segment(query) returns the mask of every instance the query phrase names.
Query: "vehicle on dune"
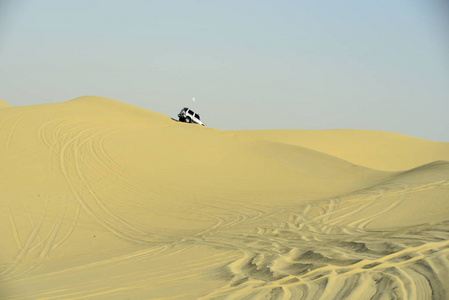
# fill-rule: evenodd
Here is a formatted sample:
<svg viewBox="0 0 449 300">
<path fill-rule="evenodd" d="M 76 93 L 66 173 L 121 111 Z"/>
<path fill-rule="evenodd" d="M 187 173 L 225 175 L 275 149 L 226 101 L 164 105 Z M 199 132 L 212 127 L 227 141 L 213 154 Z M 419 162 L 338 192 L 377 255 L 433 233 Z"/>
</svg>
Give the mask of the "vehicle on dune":
<svg viewBox="0 0 449 300">
<path fill-rule="evenodd" d="M 196 113 L 190 109 L 186 107 L 184 107 L 178 115 L 179 121 L 182 122 L 199 124 L 205 126 L 206 126 L 200 119 L 200 118 L 199 114 Z"/>
</svg>

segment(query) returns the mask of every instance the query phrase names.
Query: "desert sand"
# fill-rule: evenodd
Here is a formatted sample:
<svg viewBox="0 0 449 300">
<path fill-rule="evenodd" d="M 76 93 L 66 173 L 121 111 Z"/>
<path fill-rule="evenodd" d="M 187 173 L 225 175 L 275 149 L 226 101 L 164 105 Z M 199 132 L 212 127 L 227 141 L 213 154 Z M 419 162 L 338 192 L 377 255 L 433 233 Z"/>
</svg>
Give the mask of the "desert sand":
<svg viewBox="0 0 449 300">
<path fill-rule="evenodd" d="M 355 299 L 449 299 L 449 143 L 435 142 L 393 133 L 362 130 L 285 130 L 227 131 L 174 121 L 168 116 L 106 98 L 88 96 L 60 103 L 14 107 L 0 100 L 0 233 L 2 238 L 0 252 L 0 299 Z"/>
<path fill-rule="evenodd" d="M 2 99 L 0 99 L 0 108 L 6 107 L 10 107 L 11 105 Z"/>
</svg>

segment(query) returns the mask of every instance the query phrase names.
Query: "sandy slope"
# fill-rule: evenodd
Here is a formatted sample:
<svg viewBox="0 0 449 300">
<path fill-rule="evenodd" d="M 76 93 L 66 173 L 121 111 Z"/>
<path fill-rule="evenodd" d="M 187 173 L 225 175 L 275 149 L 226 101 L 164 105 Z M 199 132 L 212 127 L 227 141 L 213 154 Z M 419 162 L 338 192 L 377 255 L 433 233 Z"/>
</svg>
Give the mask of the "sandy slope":
<svg viewBox="0 0 449 300">
<path fill-rule="evenodd" d="M 380 131 L 366 130 L 248 130 L 242 130 L 240 131 L 229 131 L 237 135 L 257 139 L 305 147 L 335 156 L 362 166 L 387 171 L 397 171 L 406 170 L 439 160 L 445 160 L 449 161 L 449 143 L 430 141 L 400 134 Z"/>
<path fill-rule="evenodd" d="M 445 299 L 449 293 L 445 284 L 449 279 L 449 162 L 434 162 L 401 172 L 384 172 L 362 167 L 327 154 L 296 145 L 295 138 L 290 144 L 269 142 L 276 135 L 257 133 L 257 139 L 243 134 L 176 122 L 166 116 L 106 98 L 84 97 L 62 103 L 0 109 L 0 226 L 2 241 L 0 256 L 0 299 L 159 299 L 392 299 Z M 440 144 L 422 140 L 429 152 L 441 153 L 435 160 L 443 160 L 448 153 L 439 150 Z M 424 158 L 418 156 L 414 163 L 406 155 L 395 157 L 405 164 L 417 164 Z M 408 137 L 400 141 L 404 152 L 417 140 Z M 348 151 L 356 142 L 347 137 Z"/>
<path fill-rule="evenodd" d="M 8 107 L 12 106 L 11 105 L 2 99 L 0 99 L 0 108 Z"/>
</svg>

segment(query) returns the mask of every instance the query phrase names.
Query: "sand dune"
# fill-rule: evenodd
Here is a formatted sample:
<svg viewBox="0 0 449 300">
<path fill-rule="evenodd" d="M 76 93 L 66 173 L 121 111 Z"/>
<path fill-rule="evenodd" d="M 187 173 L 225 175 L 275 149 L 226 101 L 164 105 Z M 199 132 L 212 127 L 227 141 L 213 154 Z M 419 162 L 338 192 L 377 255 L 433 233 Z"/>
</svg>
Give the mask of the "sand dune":
<svg viewBox="0 0 449 300">
<path fill-rule="evenodd" d="M 230 131 L 237 135 L 257 139 L 305 147 L 344 159 L 358 165 L 380 170 L 389 171 L 399 171 L 406 170 L 439 160 L 445 160 L 449 161 L 449 143 L 430 141 L 400 134 L 380 131 L 368 130 L 248 130 L 243 130 L 239 131 Z"/>
<path fill-rule="evenodd" d="M 11 105 L 2 99 L 0 99 L 0 108 L 8 107 L 12 106 Z"/>
<path fill-rule="evenodd" d="M 83 97 L 62 103 L 0 109 L 0 192 L 2 245 L 0 256 L 0 299 L 370 299 L 448 299 L 449 274 L 449 162 L 446 143 L 437 143 L 394 134 L 365 131 L 336 132 L 346 137 L 334 146 L 325 144 L 337 134 L 332 131 L 321 132 L 279 131 L 233 132 L 176 122 L 164 115 L 109 99 L 98 97 Z M 381 142 L 385 145 L 376 161 L 369 141 L 373 144 Z M 427 148 L 427 153 L 409 150 L 418 146 Z M 386 172 L 393 161 L 396 172 Z M 363 152 L 356 156 L 353 147 Z"/>
</svg>

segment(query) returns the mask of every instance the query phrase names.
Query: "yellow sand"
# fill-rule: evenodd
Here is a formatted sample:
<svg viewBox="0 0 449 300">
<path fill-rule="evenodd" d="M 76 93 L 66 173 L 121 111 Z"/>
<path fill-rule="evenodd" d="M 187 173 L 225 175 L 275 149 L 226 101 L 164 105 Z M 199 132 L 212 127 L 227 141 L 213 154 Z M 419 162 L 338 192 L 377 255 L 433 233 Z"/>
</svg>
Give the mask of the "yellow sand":
<svg viewBox="0 0 449 300">
<path fill-rule="evenodd" d="M 0 232 L 2 239 L 0 258 L 0 299 L 404 299 L 448 299 L 449 274 L 449 161 L 449 145 L 385 132 L 361 131 L 226 131 L 173 121 L 167 116 L 109 99 L 98 97 L 83 97 L 62 103 L 17 107 L 0 106 Z"/>
<path fill-rule="evenodd" d="M 256 139 L 305 147 L 335 156 L 351 162 L 355 164 L 375 169 L 389 171 L 398 171 L 410 169 L 416 167 L 438 160 L 445 160 L 449 161 L 449 143 L 438 142 L 421 139 L 396 133 L 370 130 L 243 130 L 231 132 L 239 135 Z"/>
<path fill-rule="evenodd" d="M 12 106 L 11 105 L 2 99 L 0 99 L 0 108 L 8 107 Z"/>
</svg>

